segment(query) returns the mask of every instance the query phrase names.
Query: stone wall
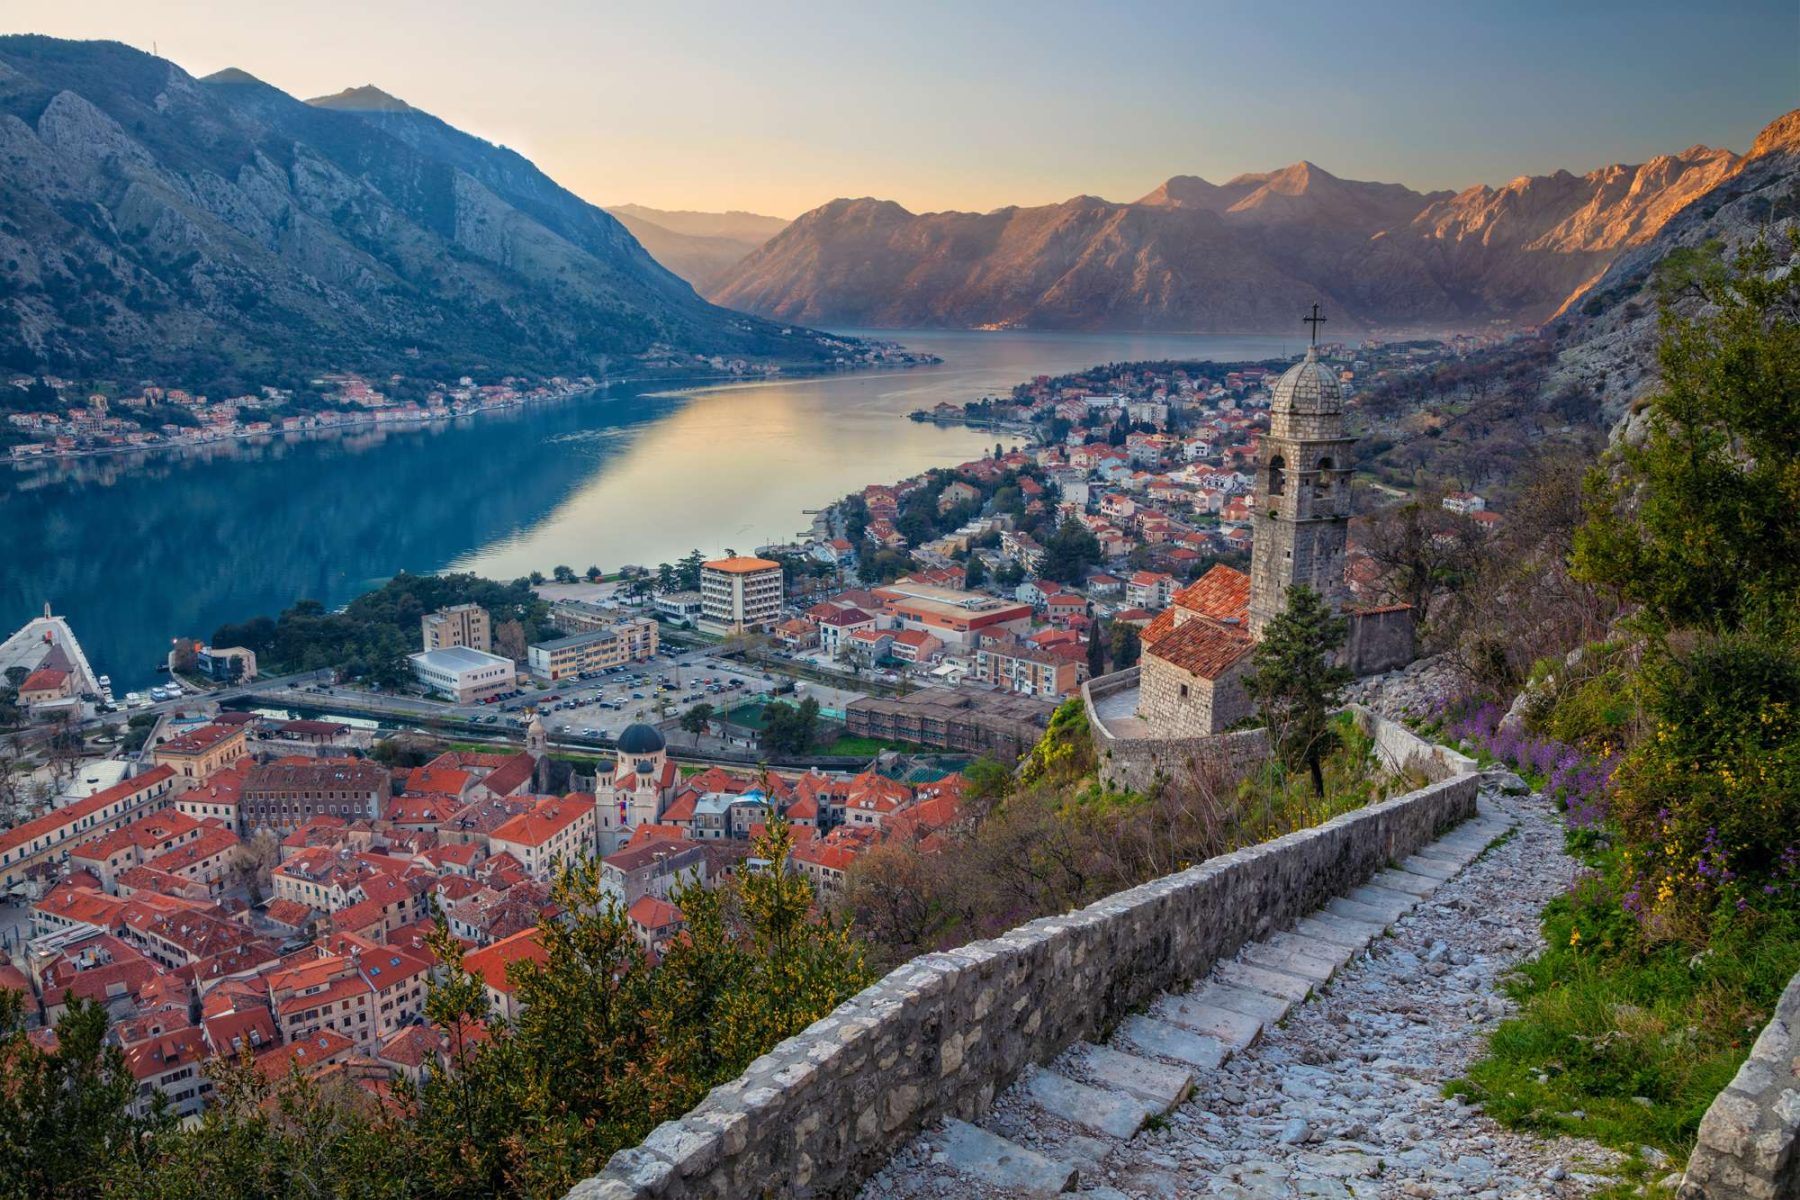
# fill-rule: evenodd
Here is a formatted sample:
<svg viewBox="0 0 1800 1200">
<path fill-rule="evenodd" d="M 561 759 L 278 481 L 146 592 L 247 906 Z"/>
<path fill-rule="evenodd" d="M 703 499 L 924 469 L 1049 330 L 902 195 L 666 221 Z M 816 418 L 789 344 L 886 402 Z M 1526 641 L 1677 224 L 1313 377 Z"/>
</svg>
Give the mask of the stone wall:
<svg viewBox="0 0 1800 1200">
<path fill-rule="evenodd" d="M 1205 774 L 1240 776 L 1267 757 L 1267 735 L 1260 729 L 1224 734 L 1166 737 L 1152 735 L 1144 722 L 1123 722 L 1129 733 L 1109 727 L 1098 715 L 1096 702 L 1106 697 L 1138 690 L 1144 684 L 1141 667 L 1133 667 L 1088 681 L 1081 690 L 1093 737 L 1100 779 L 1111 787 L 1144 793 L 1158 780 L 1181 781 Z"/>
<path fill-rule="evenodd" d="M 1787 986 L 1772 1017 L 1756 1041 L 1749 1056 L 1729 1086 L 1712 1102 L 1700 1125 L 1697 1144 L 1690 1157 L 1679 1193 L 1681 1200 L 1789 1200 L 1800 1195 L 1800 1160 L 1795 1153 L 1796 1136 L 1800 1133 L 1800 978 L 1798 974 Z"/>
<path fill-rule="evenodd" d="M 1402 668 L 1413 661 L 1416 654 L 1414 612 L 1410 607 L 1391 607 L 1350 614 L 1345 660 L 1357 678 L 1361 678 Z"/>
<path fill-rule="evenodd" d="M 1046 1062 L 1077 1041 L 1102 1037 L 1117 1021 L 1167 990 L 1188 986 L 1222 957 L 1287 925 L 1475 812 L 1477 777 L 1464 774 L 1123 892 L 1072 913 L 1033 921 L 996 939 L 914 959 L 752 1064 L 741 1078 L 714 1089 L 692 1113 L 658 1127 L 641 1146 L 616 1155 L 601 1174 L 574 1187 L 568 1200 L 702 1200 L 770 1196 L 804 1198 L 847 1194 L 922 1128 L 947 1115 L 976 1120 L 1027 1066 Z"/>
<path fill-rule="evenodd" d="M 1421 738 L 1404 724 L 1355 703 L 1344 706 L 1356 716 L 1358 727 L 1374 741 L 1376 754 L 1386 768 L 1394 773 L 1416 772 L 1433 782 L 1475 772 L 1479 767 L 1475 760 L 1448 747 Z"/>
</svg>

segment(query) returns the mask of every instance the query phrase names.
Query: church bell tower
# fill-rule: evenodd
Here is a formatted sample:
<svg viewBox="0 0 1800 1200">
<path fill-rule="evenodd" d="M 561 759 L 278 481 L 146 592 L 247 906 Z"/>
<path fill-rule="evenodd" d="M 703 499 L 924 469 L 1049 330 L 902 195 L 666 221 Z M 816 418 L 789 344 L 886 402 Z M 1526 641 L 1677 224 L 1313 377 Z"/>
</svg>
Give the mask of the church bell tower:
<svg viewBox="0 0 1800 1200">
<path fill-rule="evenodd" d="M 1273 384 L 1270 429 L 1261 444 L 1254 494 L 1252 581 L 1249 617 L 1251 634 L 1259 639 L 1267 625 L 1285 608 L 1287 587 L 1297 583 L 1312 587 L 1335 609 L 1341 609 L 1345 599 L 1345 557 L 1349 519 L 1353 440 L 1345 433 L 1342 390 L 1335 373 L 1317 358 L 1318 305 L 1305 320 L 1313 325 L 1313 337 L 1304 360 L 1288 370 Z"/>
</svg>

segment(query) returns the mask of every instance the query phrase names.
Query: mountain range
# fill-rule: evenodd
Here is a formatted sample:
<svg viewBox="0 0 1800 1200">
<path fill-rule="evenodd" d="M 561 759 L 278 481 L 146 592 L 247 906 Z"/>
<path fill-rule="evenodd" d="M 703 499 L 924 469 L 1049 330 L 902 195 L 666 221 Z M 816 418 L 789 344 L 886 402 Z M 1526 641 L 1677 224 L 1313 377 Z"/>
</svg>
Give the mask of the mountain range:
<svg viewBox="0 0 1800 1200">
<path fill-rule="evenodd" d="M 566 191 L 520 155 L 467 134 L 370 86 L 305 103 L 236 69 L 197 80 L 174 64 L 116 43 L 0 36 L 0 369 L 254 385 L 332 368 L 451 376 L 481 367 L 512 372 L 592 372 L 603 359 L 665 347 L 689 352 L 818 361 L 835 352 L 821 337 L 717 308 L 652 258 L 615 217 Z"/>
<path fill-rule="evenodd" d="M 635 204 L 608 206 L 607 211 L 617 218 L 659 263 L 701 290 L 789 225 L 786 219 L 739 211 L 720 213 L 661 210 Z"/>
<path fill-rule="evenodd" d="M 1764 128 L 1734 173 L 1667 219 L 1654 235 L 1623 250 L 1564 316 L 1570 329 L 1546 390 L 1573 391 L 1599 398 L 1601 415 L 1607 423 L 1621 422 L 1619 429 L 1643 418 L 1636 401 L 1657 386 L 1661 312 L 1666 282 L 1658 276 L 1665 262 L 1675 255 L 1723 256 L 1726 260 L 1754 241 L 1763 240 L 1790 269 L 1800 269 L 1800 251 L 1792 239 L 1800 234 L 1800 110 L 1792 111 Z M 1668 298 L 1678 313 L 1693 316 L 1705 303 L 1697 292 L 1689 288 Z"/>
<path fill-rule="evenodd" d="M 802 216 L 702 289 L 722 305 L 783 320 L 855 326 L 1249 331 L 1287 329 L 1308 304 L 1320 300 L 1340 322 L 1334 331 L 1430 329 L 1483 323 L 1537 323 L 1557 313 L 1625 251 L 1647 242 L 1676 212 L 1738 173 L 1749 159 L 1727 150 L 1697 146 L 1640 164 L 1522 177 L 1497 188 L 1479 185 L 1457 192 L 1421 193 L 1399 184 L 1345 180 L 1307 161 L 1218 184 L 1179 174 L 1136 201 L 1117 202 L 1086 195 L 1051 205 L 915 215 L 894 202 L 867 198 L 834 200 Z"/>
</svg>

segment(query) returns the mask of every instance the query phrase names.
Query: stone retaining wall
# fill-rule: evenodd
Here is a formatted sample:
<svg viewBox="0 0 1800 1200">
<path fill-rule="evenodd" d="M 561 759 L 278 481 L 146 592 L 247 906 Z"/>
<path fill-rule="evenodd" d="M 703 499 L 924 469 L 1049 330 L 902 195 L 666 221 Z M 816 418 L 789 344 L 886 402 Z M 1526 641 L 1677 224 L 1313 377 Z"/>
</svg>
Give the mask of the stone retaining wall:
<svg viewBox="0 0 1800 1200">
<path fill-rule="evenodd" d="M 658 1127 L 641 1146 L 616 1154 L 601 1174 L 572 1188 L 568 1200 L 735 1200 L 746 1197 L 822 1197 L 848 1194 L 922 1128 L 947 1115 L 975 1120 L 1028 1065 L 1045 1063 L 1076 1042 L 1102 1037 L 1121 1018 L 1170 989 L 1184 988 L 1245 943 L 1267 936 L 1434 839 L 1445 828 L 1476 813 L 1477 776 L 1463 774 L 1109 897 L 1074 913 L 1033 921 L 1001 937 L 914 959 L 753 1063 L 741 1078 L 714 1089 L 691 1114 Z"/>
<path fill-rule="evenodd" d="M 1400 722 L 1353 703 L 1346 706 L 1356 717 L 1359 728 L 1374 740 L 1376 754 L 1387 769 L 1396 773 L 1416 771 L 1432 782 L 1474 772 L 1478 766 L 1475 760 L 1448 747 L 1424 739 Z"/>
<path fill-rule="evenodd" d="M 1095 749 L 1101 781 L 1121 790 L 1145 793 L 1158 780 L 1181 782 L 1207 772 L 1237 777 L 1267 758 L 1266 732 L 1258 729 L 1215 735 L 1183 737 L 1124 736 L 1109 727 L 1097 716 L 1096 701 L 1140 686 L 1142 667 L 1134 667 L 1085 682 L 1082 694 Z"/>
<path fill-rule="evenodd" d="M 1679 1195 L 1682 1200 L 1789 1200 L 1800 1195 L 1800 1159 L 1795 1154 L 1796 1137 L 1800 1132 L 1800 978 L 1798 974 L 1787 986 L 1772 1017 L 1730 1085 L 1711 1104 L 1700 1125 L 1697 1146 L 1690 1157 Z"/>
</svg>

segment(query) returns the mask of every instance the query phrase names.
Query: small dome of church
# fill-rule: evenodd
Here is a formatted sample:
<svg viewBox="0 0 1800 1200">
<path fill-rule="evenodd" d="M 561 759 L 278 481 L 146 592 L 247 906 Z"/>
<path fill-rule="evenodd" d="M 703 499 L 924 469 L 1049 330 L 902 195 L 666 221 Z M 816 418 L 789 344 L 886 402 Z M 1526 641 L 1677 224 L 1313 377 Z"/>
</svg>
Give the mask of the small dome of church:
<svg viewBox="0 0 1800 1200">
<path fill-rule="evenodd" d="M 624 754 L 645 755 L 661 752 L 665 749 L 666 743 L 662 734 L 653 726 L 642 723 L 635 723 L 625 728 L 619 735 L 616 745 L 618 751 Z"/>
<path fill-rule="evenodd" d="M 1316 349 L 1309 348 L 1304 360 L 1288 369 L 1272 386 L 1272 410 L 1312 414 L 1336 414 L 1342 412 L 1342 390 L 1337 375 L 1331 368 L 1317 360 Z"/>
</svg>

